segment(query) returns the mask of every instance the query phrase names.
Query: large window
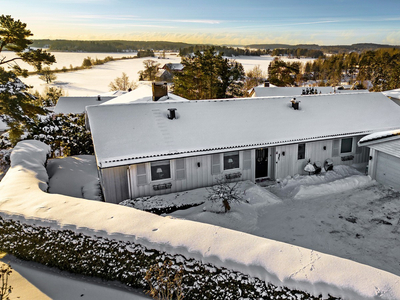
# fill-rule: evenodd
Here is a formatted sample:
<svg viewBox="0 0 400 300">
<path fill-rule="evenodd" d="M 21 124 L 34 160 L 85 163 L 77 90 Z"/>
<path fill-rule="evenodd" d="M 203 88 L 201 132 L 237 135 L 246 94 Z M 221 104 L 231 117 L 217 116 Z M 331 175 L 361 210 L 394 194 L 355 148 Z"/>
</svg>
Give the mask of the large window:
<svg viewBox="0 0 400 300">
<path fill-rule="evenodd" d="M 235 152 L 224 153 L 224 170 L 234 169 L 239 168 L 239 151 L 235 151 Z"/>
<path fill-rule="evenodd" d="M 341 140 L 341 153 L 343 154 L 347 153 L 351 153 L 352 151 L 352 146 L 353 138 L 345 138 Z"/>
<path fill-rule="evenodd" d="M 305 158 L 305 154 L 306 144 L 304 143 L 300 143 L 302 144 L 298 144 L 298 160 L 306 159 Z"/>
<path fill-rule="evenodd" d="M 167 161 L 152 162 L 151 165 L 151 175 L 152 181 L 167 179 L 171 178 L 170 167 L 170 161 L 169 160 Z"/>
</svg>

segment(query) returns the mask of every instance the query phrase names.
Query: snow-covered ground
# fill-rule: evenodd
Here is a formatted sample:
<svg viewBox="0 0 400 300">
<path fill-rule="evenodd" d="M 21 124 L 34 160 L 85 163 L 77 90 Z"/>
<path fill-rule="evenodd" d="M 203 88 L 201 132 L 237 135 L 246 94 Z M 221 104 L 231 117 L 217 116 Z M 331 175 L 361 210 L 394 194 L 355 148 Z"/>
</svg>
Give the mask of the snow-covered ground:
<svg viewBox="0 0 400 300">
<path fill-rule="evenodd" d="M 57 73 L 57 79 L 47 86 L 55 86 L 63 88 L 67 96 L 82 96 L 103 94 L 109 92 L 109 84 L 116 78 L 121 76 L 123 71 L 127 74 L 130 80 L 138 81 L 139 77 L 138 72 L 144 69 L 143 65 L 143 61 L 149 59 L 156 60 L 162 66 L 167 63 L 180 63 L 182 59 L 175 54 L 168 53 L 165 59 L 161 58 L 140 58 L 116 61 L 109 62 L 102 65 L 95 66 L 90 69 L 64 73 Z M 89 56 L 93 59 L 97 58 L 102 59 L 107 56 L 113 56 L 114 58 L 126 56 L 133 56 L 136 54 L 130 53 L 81 53 L 59 52 L 54 52 L 58 64 L 51 66 L 52 69 L 73 66 L 80 66 L 85 58 Z M 257 65 L 260 65 L 261 69 L 267 73 L 269 63 L 275 58 L 270 56 L 266 55 L 261 57 L 245 56 L 238 56 L 233 58 L 242 64 L 246 72 L 252 69 Z M 33 90 L 43 91 L 47 84 L 36 75 L 23 79 L 23 82 L 33 86 Z M 314 60 L 305 58 L 299 59 L 290 59 L 285 57 L 281 58 L 286 61 L 299 61 L 303 63 Z M 31 66 L 21 65 L 31 71 Z"/>
<path fill-rule="evenodd" d="M 345 166 L 335 166 L 334 170 L 320 175 L 298 176 L 288 178 L 279 183 L 264 182 L 265 187 L 248 182 L 241 183 L 240 189 L 244 191 L 244 198 L 247 202 L 232 205 L 232 210 L 226 214 L 217 214 L 204 203 L 208 190 L 204 188 L 162 196 L 148 197 L 135 200 L 128 200 L 123 204 L 146 210 L 179 205 L 202 204 L 195 207 L 174 212 L 170 215 L 176 218 L 186 219 L 215 225 L 299 246 L 366 264 L 400 276 L 400 194 L 386 188 L 353 168 Z"/>
<path fill-rule="evenodd" d="M 49 299 L 64 300 L 76 299 L 91 300 L 106 300 L 110 299 L 127 300 L 147 300 L 151 298 L 134 289 L 125 286 L 117 282 L 106 282 L 95 278 L 74 274 L 45 266 L 37 263 L 19 260 L 15 256 L 7 255 L 1 259 L 0 264 L 5 263 L 11 265 L 12 271 L 9 283 L 13 288 L 12 292 L 10 295 L 10 300 L 14 300 L 18 299 L 25 300 L 45 300 Z"/>
<path fill-rule="evenodd" d="M 79 156 L 66 157 L 57 159 L 49 160 L 48 161 L 46 169 L 49 176 L 49 188 L 48 192 L 54 194 L 59 194 L 92 200 L 100 200 L 100 188 L 95 157 L 91 155 L 77 155 Z"/>
<path fill-rule="evenodd" d="M 368 177 L 349 167 L 336 167 L 334 171 L 317 176 L 299 176 L 288 178 L 277 184 L 268 184 L 264 187 L 247 182 L 242 183 L 241 189 L 245 192 L 245 203 L 234 205 L 229 213 L 223 214 L 204 210 L 205 205 L 175 212 L 169 217 L 160 217 L 122 206 L 44 193 L 37 189 L 38 181 L 32 175 L 45 179 L 46 175 L 36 166 L 40 161 L 32 163 L 39 154 L 27 155 L 29 151 L 39 152 L 45 150 L 38 143 L 28 144 L 19 148 L 12 158 L 15 163 L 0 184 L 0 214 L 10 216 L 18 214 L 28 221 L 33 218 L 37 225 L 40 219 L 45 224 L 45 219 L 57 221 L 48 224 L 53 227 L 78 228 L 86 234 L 104 234 L 136 240 L 147 246 L 191 257 L 241 271 L 266 280 L 315 292 L 356 299 L 400 299 L 399 242 L 398 232 L 400 203 L 399 195 L 387 190 Z M 206 188 L 158 198 L 168 202 L 186 199 L 187 203 L 202 201 L 207 193 Z M 32 193 L 34 197 L 28 204 L 24 199 Z M 203 222 L 217 225 L 211 227 Z M 27 172 L 18 172 L 23 167 Z M 86 175 L 78 172 L 77 177 Z M 234 232 L 221 227 L 234 229 Z M 193 222 L 182 218 L 198 221 Z M 33 169 L 36 173 L 29 173 Z"/>
</svg>

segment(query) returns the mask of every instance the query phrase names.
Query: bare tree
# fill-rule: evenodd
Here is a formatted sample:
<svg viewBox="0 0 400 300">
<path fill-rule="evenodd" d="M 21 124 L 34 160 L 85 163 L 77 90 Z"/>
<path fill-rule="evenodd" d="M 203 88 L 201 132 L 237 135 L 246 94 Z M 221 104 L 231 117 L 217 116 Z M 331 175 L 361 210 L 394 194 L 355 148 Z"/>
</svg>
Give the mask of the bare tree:
<svg viewBox="0 0 400 300">
<path fill-rule="evenodd" d="M 152 265 L 146 273 L 145 279 L 149 285 L 150 289 L 146 292 L 154 299 L 161 300 L 169 300 L 171 299 L 182 300 L 184 297 L 182 289 L 183 271 L 182 265 L 179 267 L 173 264 L 171 261 L 167 260 L 161 266 L 158 264 Z"/>
<path fill-rule="evenodd" d="M 12 272 L 12 269 L 10 265 L 6 264 L 5 264 L 1 266 L 0 271 L 0 280 L 1 285 L 0 290 L 0 300 L 7 300 L 11 299 L 9 297 L 12 291 L 12 288 L 10 284 L 9 286 L 9 277 Z"/>
<path fill-rule="evenodd" d="M 48 84 L 57 79 L 57 77 L 55 73 L 51 71 L 49 67 L 44 67 L 41 72 L 39 76 L 39 80 L 40 79 L 44 81 Z"/>
<path fill-rule="evenodd" d="M 137 88 L 137 84 L 133 81 L 130 81 L 129 78 L 126 73 L 123 72 L 121 77 L 117 77 L 114 81 L 109 84 L 111 91 L 116 91 L 120 90 L 125 91 L 132 90 Z"/>
<path fill-rule="evenodd" d="M 232 182 L 222 177 L 217 179 L 217 183 L 208 189 L 207 187 L 208 195 L 206 196 L 206 200 L 216 203 L 220 201 L 222 206 L 225 210 L 225 213 L 231 209 L 231 202 L 244 202 L 243 196 L 243 192 L 239 188 L 241 182 Z"/>
</svg>

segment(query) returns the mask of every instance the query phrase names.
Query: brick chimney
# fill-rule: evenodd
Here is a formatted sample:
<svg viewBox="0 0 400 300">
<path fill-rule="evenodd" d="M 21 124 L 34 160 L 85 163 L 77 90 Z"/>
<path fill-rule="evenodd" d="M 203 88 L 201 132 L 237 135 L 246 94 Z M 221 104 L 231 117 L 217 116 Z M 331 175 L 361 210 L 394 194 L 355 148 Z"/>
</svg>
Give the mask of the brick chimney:
<svg viewBox="0 0 400 300">
<path fill-rule="evenodd" d="M 168 95 L 168 91 L 167 84 L 166 82 L 153 82 L 152 85 L 152 99 L 153 101 L 157 101 L 161 98 Z"/>
<path fill-rule="evenodd" d="M 270 84 L 268 80 L 267 79 L 264 83 L 264 87 L 270 87 Z"/>
</svg>

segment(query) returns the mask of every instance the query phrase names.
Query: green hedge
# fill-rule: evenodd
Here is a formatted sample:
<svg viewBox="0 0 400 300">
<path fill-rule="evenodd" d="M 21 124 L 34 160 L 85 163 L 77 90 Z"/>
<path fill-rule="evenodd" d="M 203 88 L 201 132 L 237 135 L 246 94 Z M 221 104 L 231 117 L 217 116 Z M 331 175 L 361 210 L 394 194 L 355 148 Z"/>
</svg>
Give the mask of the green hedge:
<svg viewBox="0 0 400 300">
<path fill-rule="evenodd" d="M 315 297 L 303 292 L 275 286 L 264 282 L 257 278 L 253 278 L 238 272 L 232 271 L 225 268 L 220 268 L 178 255 L 172 255 L 154 250 L 147 249 L 143 246 L 128 242 L 112 240 L 102 237 L 91 237 L 68 230 L 54 230 L 46 227 L 26 225 L 18 221 L 0 218 L 0 249 L 21 259 L 33 261 L 62 270 L 89 276 L 93 276 L 108 280 L 117 280 L 131 287 L 148 290 L 149 286 L 144 278 L 151 266 L 156 264 L 160 265 L 165 261 L 171 261 L 173 273 L 183 268 L 182 288 L 185 299 L 291 299 L 322 299 L 322 297 Z M 330 297 L 327 299 L 339 299 Z"/>
</svg>

